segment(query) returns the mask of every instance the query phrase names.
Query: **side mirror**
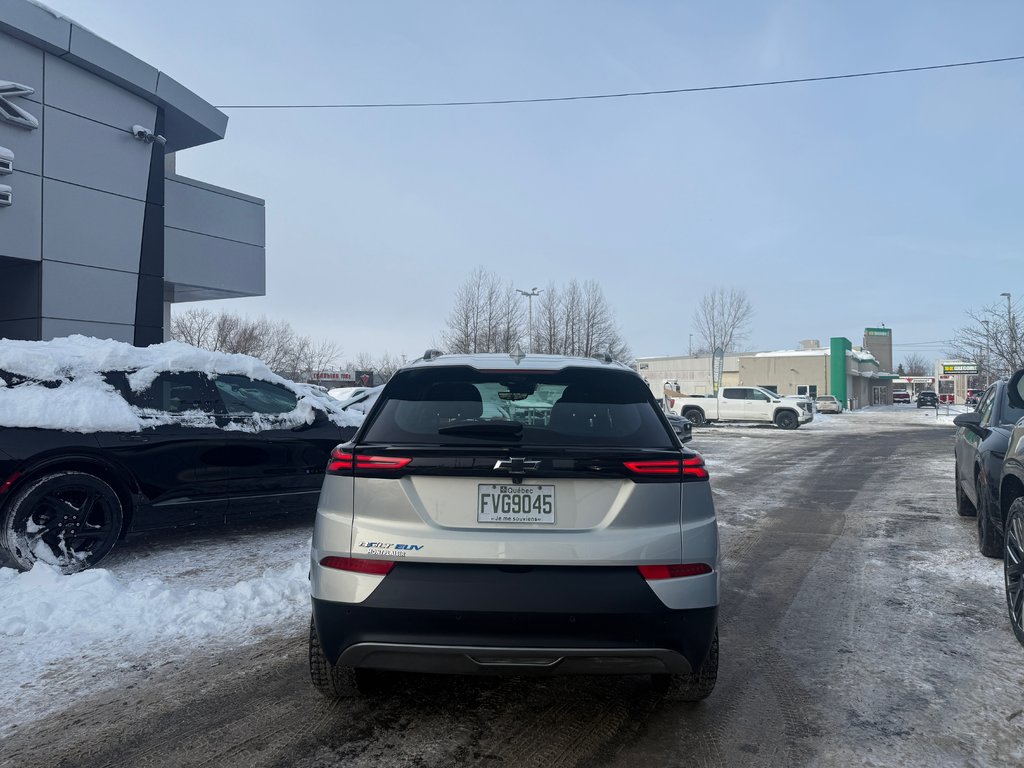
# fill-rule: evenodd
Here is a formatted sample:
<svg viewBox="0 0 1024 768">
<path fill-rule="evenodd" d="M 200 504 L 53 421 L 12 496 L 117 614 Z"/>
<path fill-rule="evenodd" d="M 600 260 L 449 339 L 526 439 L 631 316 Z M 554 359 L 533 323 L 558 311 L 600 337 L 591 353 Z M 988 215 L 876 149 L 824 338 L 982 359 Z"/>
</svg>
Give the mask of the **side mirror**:
<svg viewBox="0 0 1024 768">
<path fill-rule="evenodd" d="M 1024 409 L 1024 368 L 1015 372 L 1009 381 L 1007 394 L 1010 404 L 1015 408 Z"/>
<path fill-rule="evenodd" d="M 988 434 L 988 430 L 981 426 L 981 412 L 974 411 L 958 414 L 953 421 L 954 425 L 965 428 L 977 435 L 984 437 Z"/>
</svg>

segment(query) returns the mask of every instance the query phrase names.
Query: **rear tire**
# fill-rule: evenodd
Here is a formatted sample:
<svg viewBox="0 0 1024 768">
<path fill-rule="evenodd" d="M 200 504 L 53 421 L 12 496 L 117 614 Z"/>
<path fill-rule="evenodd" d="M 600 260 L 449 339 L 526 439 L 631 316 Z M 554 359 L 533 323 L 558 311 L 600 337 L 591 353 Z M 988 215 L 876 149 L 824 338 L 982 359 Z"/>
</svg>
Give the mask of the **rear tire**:
<svg viewBox="0 0 1024 768">
<path fill-rule="evenodd" d="M 955 490 L 957 514 L 962 517 L 966 517 L 975 516 L 977 512 L 974 506 L 969 499 L 963 492 L 958 475 L 955 478 Z"/>
<path fill-rule="evenodd" d="M 683 413 L 683 417 L 689 420 L 692 426 L 703 426 L 706 422 L 704 414 L 698 409 L 694 408 Z"/>
<path fill-rule="evenodd" d="M 317 634 L 314 622 L 311 617 L 310 624 L 309 647 L 309 662 L 311 679 L 313 684 L 321 694 L 328 698 L 335 699 L 351 698 L 358 695 L 358 687 L 356 679 L 355 669 L 347 667 L 341 667 L 331 664 L 324 653 Z"/>
<path fill-rule="evenodd" d="M 998 558 L 1003 557 L 1003 541 L 997 537 L 992 516 L 992 507 L 986 490 L 979 477 L 976 481 L 978 543 L 979 550 L 985 557 Z"/>
<path fill-rule="evenodd" d="M 778 428 L 788 430 L 796 429 L 799 425 L 798 417 L 792 411 L 784 410 L 778 412 L 775 417 L 775 423 Z"/>
<path fill-rule="evenodd" d="M 1024 496 L 1014 500 L 1009 509 L 1005 527 L 1004 566 L 1004 579 L 1008 614 L 1014 634 L 1019 643 L 1024 647 Z"/>
<path fill-rule="evenodd" d="M 668 700 L 694 702 L 706 699 L 712 692 L 716 685 L 719 662 L 719 641 L 717 628 L 708 655 L 701 667 L 696 672 L 686 675 L 652 675 L 652 686 Z"/>
</svg>

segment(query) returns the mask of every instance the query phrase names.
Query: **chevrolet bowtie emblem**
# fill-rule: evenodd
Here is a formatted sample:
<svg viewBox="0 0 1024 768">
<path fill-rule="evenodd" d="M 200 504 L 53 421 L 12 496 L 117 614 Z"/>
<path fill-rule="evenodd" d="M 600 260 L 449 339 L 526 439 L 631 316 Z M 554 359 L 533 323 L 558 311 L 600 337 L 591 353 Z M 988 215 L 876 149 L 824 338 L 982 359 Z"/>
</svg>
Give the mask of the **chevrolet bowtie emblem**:
<svg viewBox="0 0 1024 768">
<path fill-rule="evenodd" d="M 0 119 L 30 129 L 35 129 L 39 127 L 37 118 L 9 100 L 9 98 L 31 95 L 35 92 L 33 88 L 13 82 L 0 80 Z"/>
<path fill-rule="evenodd" d="M 506 469 L 512 474 L 521 474 L 528 470 L 536 469 L 540 465 L 540 460 L 528 460 L 518 457 L 513 457 L 507 460 L 498 460 L 493 469 Z"/>
</svg>

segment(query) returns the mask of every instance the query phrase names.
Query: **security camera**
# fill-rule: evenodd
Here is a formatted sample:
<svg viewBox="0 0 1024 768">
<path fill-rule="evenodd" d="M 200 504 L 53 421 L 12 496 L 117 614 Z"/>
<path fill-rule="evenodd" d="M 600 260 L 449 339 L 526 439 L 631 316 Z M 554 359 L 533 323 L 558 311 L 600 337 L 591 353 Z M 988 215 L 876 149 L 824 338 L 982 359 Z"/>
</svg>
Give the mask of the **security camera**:
<svg viewBox="0 0 1024 768">
<path fill-rule="evenodd" d="M 132 126 L 132 133 L 135 139 L 142 141 L 148 144 L 156 142 L 162 145 L 166 145 L 166 138 L 160 135 L 156 135 L 149 129 L 144 126 L 136 124 Z"/>
</svg>

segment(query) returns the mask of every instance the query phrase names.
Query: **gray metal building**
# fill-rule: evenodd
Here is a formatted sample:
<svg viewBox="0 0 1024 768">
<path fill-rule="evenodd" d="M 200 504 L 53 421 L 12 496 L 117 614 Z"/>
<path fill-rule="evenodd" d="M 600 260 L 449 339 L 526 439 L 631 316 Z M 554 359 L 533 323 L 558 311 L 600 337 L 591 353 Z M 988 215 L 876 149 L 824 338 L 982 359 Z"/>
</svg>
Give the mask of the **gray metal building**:
<svg viewBox="0 0 1024 768">
<path fill-rule="evenodd" d="M 76 333 L 146 345 L 166 339 L 172 303 L 265 294 L 265 208 L 262 200 L 175 174 L 174 153 L 224 138 L 228 117 L 175 80 L 69 20 L 29 0 L 0 0 L 0 337 L 41 340 Z"/>
</svg>

